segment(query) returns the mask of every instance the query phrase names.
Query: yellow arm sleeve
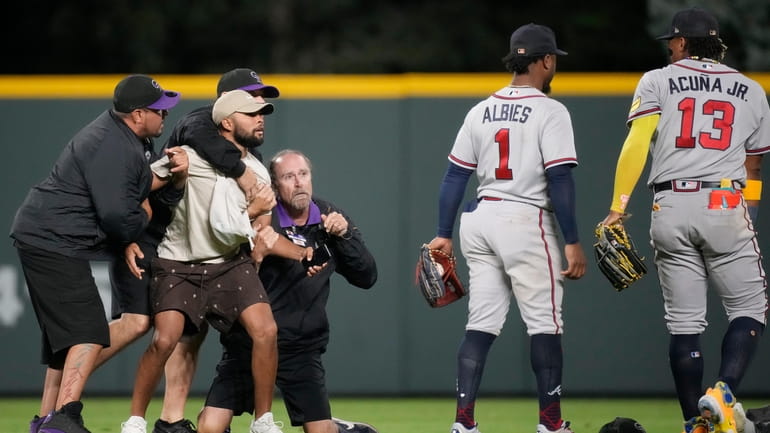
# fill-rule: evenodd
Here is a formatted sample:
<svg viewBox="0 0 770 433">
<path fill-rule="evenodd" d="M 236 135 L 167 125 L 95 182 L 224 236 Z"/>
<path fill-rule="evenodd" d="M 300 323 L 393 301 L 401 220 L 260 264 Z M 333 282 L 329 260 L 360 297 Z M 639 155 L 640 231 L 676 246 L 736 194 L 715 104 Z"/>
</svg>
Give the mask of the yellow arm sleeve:
<svg viewBox="0 0 770 433">
<path fill-rule="evenodd" d="M 661 115 L 649 115 L 633 121 L 617 162 L 611 210 L 624 213 L 633 191 L 645 166 L 650 143 Z"/>
</svg>

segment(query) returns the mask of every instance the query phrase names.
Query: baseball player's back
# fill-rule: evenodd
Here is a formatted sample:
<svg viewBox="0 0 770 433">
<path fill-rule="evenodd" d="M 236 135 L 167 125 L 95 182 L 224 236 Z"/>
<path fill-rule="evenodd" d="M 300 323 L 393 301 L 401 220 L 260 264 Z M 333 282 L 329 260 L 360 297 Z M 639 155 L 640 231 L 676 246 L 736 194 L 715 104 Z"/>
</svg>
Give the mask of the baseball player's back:
<svg viewBox="0 0 770 433">
<path fill-rule="evenodd" d="M 453 254 L 452 231 L 460 202 L 470 176 L 475 170 L 479 183 L 476 209 L 463 212 L 459 229 L 462 253 L 468 264 L 470 276 L 466 330 L 458 352 L 456 420 L 450 429 L 450 433 L 479 433 L 474 413 L 476 398 L 487 353 L 503 327 L 511 302 L 515 299 L 531 340 L 531 363 L 538 387 L 538 433 L 571 433 L 570 424 L 561 418 L 562 331 L 562 304 L 565 279 L 578 279 L 584 275 L 586 260 L 579 242 L 575 217 L 574 181 L 571 171 L 577 162 L 570 116 L 562 104 L 547 97 L 556 69 L 557 57 L 568 54 L 556 47 L 553 30 L 534 23 L 517 28 L 511 36 L 510 53 L 502 60 L 513 75 L 512 82 L 472 108 L 467 115 L 450 152 L 448 167 L 440 189 L 438 234 L 428 245 L 449 255 Z M 563 256 L 559 248 L 559 231 L 565 242 Z M 560 271 L 563 257 L 567 267 Z"/>
<path fill-rule="evenodd" d="M 459 132 L 449 157 L 452 162 L 462 167 L 475 169 L 479 182 L 477 197 L 486 197 L 527 203 L 550 210 L 545 170 L 556 165 L 577 163 L 573 134 L 570 116 L 563 104 L 546 96 L 542 91 L 528 86 L 507 86 L 478 104 L 469 111 Z"/>
<path fill-rule="evenodd" d="M 770 114 L 765 93 L 760 85 L 731 67 L 708 60 L 685 58 L 666 67 L 648 72 L 642 79 L 637 88 L 632 109 L 629 115 L 629 122 L 644 116 L 660 114 L 657 131 L 650 146 L 652 157 L 651 173 L 648 181 L 649 185 L 677 179 L 696 179 L 706 181 L 718 181 L 723 178 L 744 181 L 746 176 L 744 165 L 746 154 L 767 148 L 770 138 Z"/>
<path fill-rule="evenodd" d="M 753 225 L 761 189 L 760 166 L 762 155 L 770 151 L 770 109 L 765 93 L 759 85 L 734 69 L 720 63 L 726 49 L 719 36 L 719 24 L 712 15 L 702 9 L 692 8 L 675 13 L 669 33 L 657 38 L 666 41 L 672 64 L 645 74 L 637 86 L 628 119 L 630 129 L 617 164 L 612 204 L 602 224 L 609 225 L 621 222 L 631 194 L 644 166 L 648 149 L 653 160 L 648 184 L 654 193 L 650 226 L 650 238 L 664 303 L 666 325 L 670 335 L 668 357 L 684 422 L 684 430 L 688 432 L 701 425 L 710 431 L 737 432 L 733 409 L 736 391 L 750 363 L 766 324 L 767 305 L 766 278 Z M 710 288 L 720 296 L 729 325 L 723 339 L 719 372 L 713 387 L 703 392 L 704 365 L 700 337 L 707 327 L 707 293 Z"/>
</svg>

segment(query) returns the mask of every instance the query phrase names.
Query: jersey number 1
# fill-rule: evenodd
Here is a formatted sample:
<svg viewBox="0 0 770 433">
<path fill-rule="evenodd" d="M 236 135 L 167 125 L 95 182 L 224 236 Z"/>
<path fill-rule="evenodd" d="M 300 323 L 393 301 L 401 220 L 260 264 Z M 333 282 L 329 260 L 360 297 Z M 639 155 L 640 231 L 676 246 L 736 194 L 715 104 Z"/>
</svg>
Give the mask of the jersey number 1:
<svg viewBox="0 0 770 433">
<path fill-rule="evenodd" d="M 730 102 L 714 100 L 707 100 L 702 107 L 702 114 L 713 117 L 712 128 L 721 132 L 717 138 L 707 132 L 700 132 L 697 138 L 700 145 L 705 149 L 724 150 L 730 146 L 730 142 L 733 129 L 734 115 L 735 108 Z M 695 114 L 695 98 L 685 98 L 678 104 L 678 108 L 682 115 L 680 134 L 676 137 L 675 144 L 677 148 L 694 148 L 696 138 L 693 132 L 693 126 Z M 721 117 L 714 116 L 721 112 Z"/>
<path fill-rule="evenodd" d="M 499 157 L 499 164 L 497 168 L 495 168 L 495 178 L 499 180 L 512 180 L 512 171 L 508 166 L 510 152 L 509 133 L 509 129 L 504 128 L 497 131 L 495 135 L 495 141 L 498 145 Z"/>
</svg>

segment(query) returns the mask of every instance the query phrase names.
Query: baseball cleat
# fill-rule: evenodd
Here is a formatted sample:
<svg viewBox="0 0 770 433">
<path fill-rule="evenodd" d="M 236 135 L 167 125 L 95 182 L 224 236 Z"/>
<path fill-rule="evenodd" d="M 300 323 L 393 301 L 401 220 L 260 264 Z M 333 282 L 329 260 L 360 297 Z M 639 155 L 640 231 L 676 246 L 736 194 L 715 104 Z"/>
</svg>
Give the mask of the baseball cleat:
<svg viewBox="0 0 770 433">
<path fill-rule="evenodd" d="M 337 418 L 332 417 L 332 421 L 336 424 L 341 431 L 353 433 L 378 433 L 378 430 L 371 425 L 361 422 L 348 421 Z"/>
<path fill-rule="evenodd" d="M 478 425 L 477 423 L 474 427 L 470 428 L 465 427 L 462 423 L 455 422 L 452 426 L 450 432 L 451 433 L 481 433 L 478 429 Z"/>
<path fill-rule="evenodd" d="M 714 424 L 700 416 L 692 418 L 684 423 L 684 429 L 683 433 L 715 433 Z"/>
<path fill-rule="evenodd" d="M 537 433 L 574 433 L 570 428 L 570 422 L 566 421 L 562 421 L 561 426 L 557 429 L 553 431 L 549 430 L 543 424 L 538 424 L 537 429 Z"/>
<path fill-rule="evenodd" d="M 735 397 L 727 384 L 721 381 L 717 381 L 713 388 L 708 388 L 706 392 L 698 401 L 698 407 L 702 417 L 713 422 L 716 433 L 738 433 L 733 408 L 736 402 Z"/>
</svg>

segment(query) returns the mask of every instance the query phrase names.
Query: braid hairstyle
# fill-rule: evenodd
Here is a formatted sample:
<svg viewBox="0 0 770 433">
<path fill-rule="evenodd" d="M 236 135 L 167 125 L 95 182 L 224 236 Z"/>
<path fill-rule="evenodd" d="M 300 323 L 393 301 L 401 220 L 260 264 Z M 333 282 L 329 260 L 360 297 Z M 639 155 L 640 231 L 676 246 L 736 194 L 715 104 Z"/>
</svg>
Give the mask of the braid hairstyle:
<svg viewBox="0 0 770 433">
<path fill-rule="evenodd" d="M 721 38 L 715 37 L 701 37 L 697 38 L 686 38 L 686 49 L 689 55 L 701 58 L 706 58 L 722 62 L 724 58 L 727 46 L 723 44 Z"/>
<path fill-rule="evenodd" d="M 507 71 L 519 75 L 523 75 L 528 74 L 528 66 L 533 63 L 545 57 L 545 55 L 531 56 L 514 56 L 508 55 L 502 59 Z"/>
</svg>

